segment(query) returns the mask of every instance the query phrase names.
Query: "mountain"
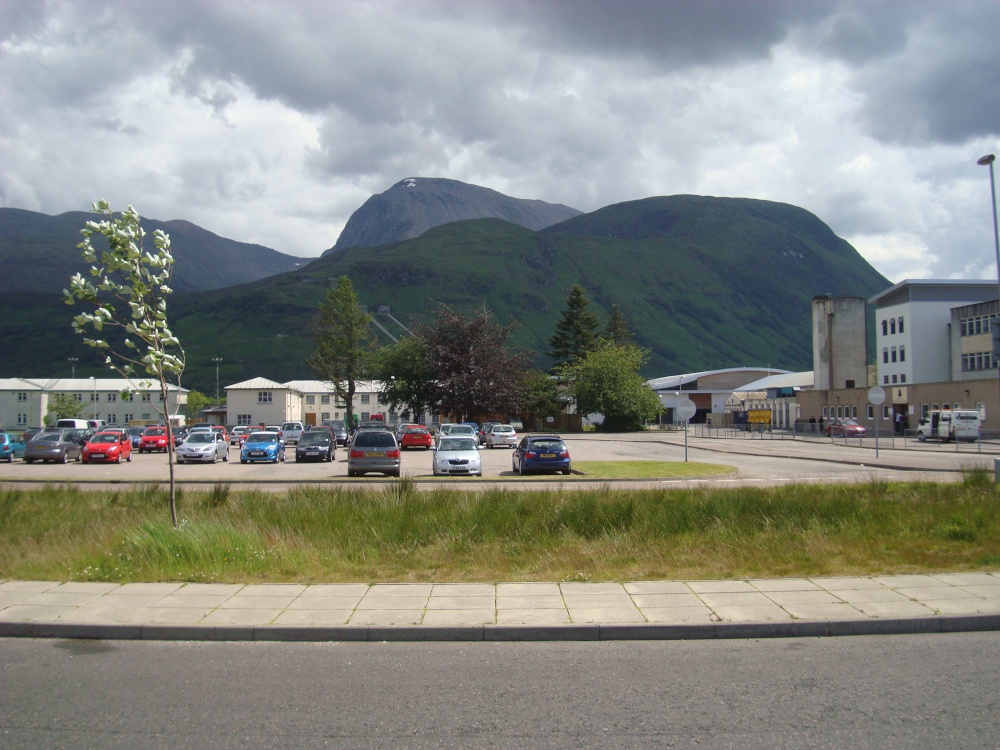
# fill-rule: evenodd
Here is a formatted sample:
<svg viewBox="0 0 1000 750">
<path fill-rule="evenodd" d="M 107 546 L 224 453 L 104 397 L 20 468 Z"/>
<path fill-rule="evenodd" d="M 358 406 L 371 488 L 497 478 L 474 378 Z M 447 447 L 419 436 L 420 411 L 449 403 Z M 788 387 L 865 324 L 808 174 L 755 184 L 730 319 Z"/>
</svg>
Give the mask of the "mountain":
<svg viewBox="0 0 1000 750">
<path fill-rule="evenodd" d="M 578 210 L 563 205 L 510 197 L 490 189 L 442 178 L 406 178 L 383 193 L 371 196 L 349 219 L 335 245 L 322 255 L 328 255 L 346 248 L 359 246 L 372 247 L 385 245 L 417 237 L 433 227 L 467 219 L 498 218 L 536 231 L 580 214 Z"/>
<path fill-rule="evenodd" d="M 178 295 L 170 302 L 169 317 L 189 356 L 184 385 L 214 393 L 215 373 L 212 357 L 223 357 L 219 375 L 223 385 L 259 375 L 279 381 L 312 377 L 303 360 L 315 347 L 307 328 L 325 294 L 340 275 L 348 275 L 365 306 L 390 305 L 390 312 L 374 315 L 386 332 L 398 337 L 415 323 L 428 320 L 440 302 L 463 312 L 486 306 L 500 322 L 520 321 L 511 343 L 535 352 L 537 365 L 548 366 L 547 346 L 572 284 L 584 285 L 595 312 L 606 318 L 612 303 L 619 303 L 640 343 L 652 352 L 645 376 L 748 365 L 768 365 L 794 370 L 811 368 L 811 297 L 822 294 L 870 297 L 891 284 L 813 214 L 794 206 L 757 200 L 673 195 L 621 203 L 535 231 L 500 219 L 467 220 L 434 227 L 416 238 L 379 247 L 353 247 L 322 257 L 299 269 L 235 287 Z M 87 376 L 101 371 L 98 358 L 75 338 L 69 326 L 70 313 L 57 297 L 2 295 L 6 316 L 0 316 L 0 348 L 6 352 L 5 375 L 57 376 L 69 371 L 65 357 L 78 355 L 77 372 Z"/>
<path fill-rule="evenodd" d="M 76 272 L 86 273 L 89 264 L 84 263 L 76 246 L 81 240 L 80 231 L 87 221 L 100 220 L 100 216 L 91 212 L 69 212 L 54 216 L 13 208 L 0 208 L 0 267 L 18 270 L 0 275 L 0 293 L 52 291 L 54 278 L 60 290 Z M 151 248 L 153 230 L 161 229 L 170 235 L 172 252 L 175 258 L 173 288 L 179 292 L 215 289 L 257 280 L 297 268 L 307 261 L 257 245 L 238 242 L 220 237 L 189 222 L 180 220 L 162 222 L 143 218 L 141 222 Z"/>
</svg>

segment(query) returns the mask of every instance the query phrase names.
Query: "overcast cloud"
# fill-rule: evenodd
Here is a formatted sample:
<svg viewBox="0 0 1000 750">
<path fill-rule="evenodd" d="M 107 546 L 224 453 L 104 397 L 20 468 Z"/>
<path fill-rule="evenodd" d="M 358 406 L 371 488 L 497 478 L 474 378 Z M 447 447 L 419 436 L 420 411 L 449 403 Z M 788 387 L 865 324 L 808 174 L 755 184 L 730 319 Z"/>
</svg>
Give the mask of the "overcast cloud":
<svg viewBox="0 0 1000 750">
<path fill-rule="evenodd" d="M 262 244 L 293 255 L 314 256 L 333 245 L 350 214 L 369 197 L 410 176 L 446 177 L 589 211 L 614 203 L 657 195 L 692 194 L 757 198 L 792 203 L 815 213 L 892 281 L 919 277 L 996 278 L 988 170 L 975 164 L 980 155 L 1000 152 L 1000 4 L 993 0 L 863 2 L 859 0 L 548 0 L 370 0 L 353 2 L 221 0 L 154 2 L 0 0 L 0 205 L 54 214 L 87 208 L 99 197 L 157 219 L 185 219 L 228 238 Z"/>
</svg>

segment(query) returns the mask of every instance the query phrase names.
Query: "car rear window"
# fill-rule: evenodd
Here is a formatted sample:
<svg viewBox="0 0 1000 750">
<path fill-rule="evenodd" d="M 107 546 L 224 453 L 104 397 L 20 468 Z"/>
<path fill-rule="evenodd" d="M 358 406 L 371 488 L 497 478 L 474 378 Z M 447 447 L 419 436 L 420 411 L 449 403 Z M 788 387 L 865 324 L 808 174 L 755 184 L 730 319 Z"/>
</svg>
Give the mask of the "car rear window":
<svg viewBox="0 0 1000 750">
<path fill-rule="evenodd" d="M 395 440 L 391 433 L 380 431 L 375 432 L 361 432 L 355 437 L 354 445 L 358 447 L 395 447 Z"/>
</svg>

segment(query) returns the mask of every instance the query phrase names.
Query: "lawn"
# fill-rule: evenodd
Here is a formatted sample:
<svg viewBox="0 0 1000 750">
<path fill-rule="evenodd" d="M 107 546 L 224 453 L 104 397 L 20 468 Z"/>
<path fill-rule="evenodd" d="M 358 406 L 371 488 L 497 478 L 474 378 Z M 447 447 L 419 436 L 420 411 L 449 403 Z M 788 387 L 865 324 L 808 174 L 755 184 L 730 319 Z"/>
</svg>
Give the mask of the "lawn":
<svg viewBox="0 0 1000 750">
<path fill-rule="evenodd" d="M 307 486 L 279 494 L 219 485 L 203 491 L 182 490 L 178 502 L 181 527 L 170 526 L 165 490 L 156 484 L 97 491 L 52 486 L 30 491 L 0 486 L 0 578 L 14 579 L 129 581 L 338 582 L 694 579 L 871 574 L 1000 569 L 1000 495 L 989 471 L 972 471 L 958 484 L 868 482 L 854 485 L 798 485 L 768 488 L 624 489 L 571 486 L 526 492 L 510 488 L 453 488 L 419 491 L 409 479 L 377 487 Z"/>
</svg>

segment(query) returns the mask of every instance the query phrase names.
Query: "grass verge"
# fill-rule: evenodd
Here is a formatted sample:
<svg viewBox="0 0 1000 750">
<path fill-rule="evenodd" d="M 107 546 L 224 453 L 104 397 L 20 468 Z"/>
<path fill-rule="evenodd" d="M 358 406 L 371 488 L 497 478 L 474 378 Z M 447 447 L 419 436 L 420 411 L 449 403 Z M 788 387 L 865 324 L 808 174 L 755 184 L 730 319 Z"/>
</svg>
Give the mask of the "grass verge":
<svg viewBox="0 0 1000 750">
<path fill-rule="evenodd" d="M 716 464 L 692 462 L 637 461 L 573 461 L 573 469 L 590 478 L 607 479 L 611 480 L 661 478 L 665 479 L 716 476 L 735 473 L 735 467 Z"/>
<path fill-rule="evenodd" d="M 871 482 L 851 485 L 716 489 L 612 490 L 605 487 L 524 492 L 506 488 L 418 490 L 408 479 L 375 488 L 302 487 L 283 494 L 218 485 L 206 491 L 183 490 L 178 502 L 183 524 L 176 530 L 168 522 L 165 490 L 153 484 L 106 491 L 82 491 L 58 486 L 34 490 L 0 489 L 0 578 L 46 580 L 299 582 L 608 580 L 689 579 L 871 574 L 1000 568 L 1000 495 L 989 471 L 967 471 L 964 483 L 955 484 Z"/>
</svg>

